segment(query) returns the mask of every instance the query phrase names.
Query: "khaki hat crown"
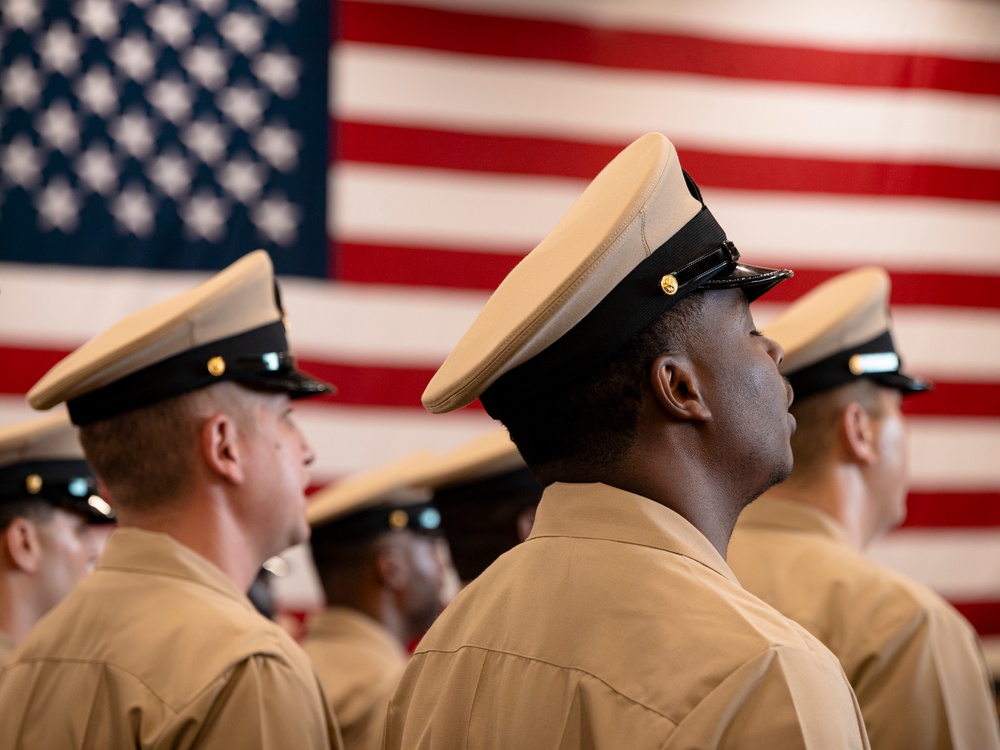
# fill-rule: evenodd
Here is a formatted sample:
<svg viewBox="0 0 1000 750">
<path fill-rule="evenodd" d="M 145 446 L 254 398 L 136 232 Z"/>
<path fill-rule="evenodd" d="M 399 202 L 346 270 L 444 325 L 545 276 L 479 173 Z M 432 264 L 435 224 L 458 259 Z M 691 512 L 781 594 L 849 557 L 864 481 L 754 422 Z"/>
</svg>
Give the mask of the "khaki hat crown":
<svg viewBox="0 0 1000 750">
<path fill-rule="evenodd" d="M 0 427 L 0 468 L 27 461 L 46 460 L 84 460 L 85 457 L 76 432 L 63 409 L 52 414 Z"/>
<path fill-rule="evenodd" d="M 421 531 L 435 531 L 440 523 L 440 515 L 428 502 L 432 492 L 418 481 L 427 465 L 436 456 L 430 451 L 422 451 L 364 472 L 353 475 L 314 494 L 307 509 L 307 519 L 314 530 L 319 530 L 323 539 L 344 539 L 357 538 L 384 531 L 409 529 Z"/>
<path fill-rule="evenodd" d="M 504 429 L 488 431 L 448 452 L 433 457 L 424 465 L 422 471 L 410 480 L 415 486 L 426 487 L 436 491 L 455 485 L 480 481 L 499 475 L 526 468 L 525 462 Z"/>
<path fill-rule="evenodd" d="M 82 345 L 47 372 L 28 393 L 28 401 L 35 409 L 46 409 L 66 401 L 74 424 L 82 425 L 227 380 L 269 390 L 287 391 L 293 397 L 332 392 L 332 387 L 298 371 L 290 357 L 271 259 L 264 250 L 250 253 L 206 281 L 188 291 L 130 315 Z"/>
<path fill-rule="evenodd" d="M 428 410 L 437 413 L 458 409 L 479 397 L 492 415 L 504 402 L 563 383 L 609 356 L 677 301 L 698 288 L 740 287 L 751 300 L 790 275 L 791 271 L 759 268 L 738 263 L 739 253 L 703 204 L 697 186 L 683 171 L 673 145 L 660 133 L 650 133 L 636 140 L 611 161 L 592 182 L 547 237 L 510 272 L 429 383 L 421 399 Z"/>
<path fill-rule="evenodd" d="M 891 278 L 883 268 L 863 267 L 839 275 L 818 286 L 791 304 L 765 327 L 764 333 L 784 347 L 785 355 L 779 369 L 791 382 L 797 399 L 862 378 L 870 378 L 882 384 L 908 393 L 928 390 L 931 384 L 900 372 L 901 362 L 893 343 L 890 309 Z"/>
<path fill-rule="evenodd" d="M 86 461 L 75 429 L 63 409 L 51 415 L 0 427 L 0 503 L 34 498 L 80 513 L 94 523 L 114 520 L 114 513 L 99 492 L 96 478 Z"/>
</svg>

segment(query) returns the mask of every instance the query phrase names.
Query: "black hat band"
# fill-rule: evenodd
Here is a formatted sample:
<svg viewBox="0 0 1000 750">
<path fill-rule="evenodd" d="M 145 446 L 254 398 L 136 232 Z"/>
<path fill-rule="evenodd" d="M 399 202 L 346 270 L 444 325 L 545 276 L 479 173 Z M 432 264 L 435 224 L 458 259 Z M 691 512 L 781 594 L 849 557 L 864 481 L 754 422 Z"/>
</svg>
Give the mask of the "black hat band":
<svg viewBox="0 0 1000 750">
<path fill-rule="evenodd" d="M 900 372 L 900 360 L 894 346 L 891 334 L 888 330 L 873 339 L 844 351 L 838 352 L 786 377 L 792 385 L 796 400 L 813 394 L 832 389 L 861 378 L 868 378 L 882 385 L 908 393 L 930 390 L 931 386 L 928 382 L 913 378 Z"/>
<path fill-rule="evenodd" d="M 332 391 L 328 385 L 304 376 L 294 368 L 294 359 L 287 352 L 287 341 L 283 323 L 278 321 L 249 331 L 187 350 L 117 380 L 105 386 L 68 401 L 67 405 L 72 422 L 77 425 L 84 425 L 174 397 L 227 380 L 267 389 L 288 391 L 292 395 L 308 395 Z"/>
<path fill-rule="evenodd" d="M 57 459 L 23 462 L 0 469 L 0 503 L 30 500 L 37 500 L 82 514 L 92 521 L 114 521 L 114 513 L 100 495 L 96 478 L 86 461 L 78 460 Z"/>
<path fill-rule="evenodd" d="M 390 506 L 365 509 L 327 523 L 317 524 L 313 531 L 314 540 L 322 539 L 332 541 L 350 541 L 368 538 L 385 532 L 409 530 L 417 533 L 430 534 L 439 533 L 441 518 L 439 511 L 430 503 L 419 503 L 405 506 Z"/>
</svg>

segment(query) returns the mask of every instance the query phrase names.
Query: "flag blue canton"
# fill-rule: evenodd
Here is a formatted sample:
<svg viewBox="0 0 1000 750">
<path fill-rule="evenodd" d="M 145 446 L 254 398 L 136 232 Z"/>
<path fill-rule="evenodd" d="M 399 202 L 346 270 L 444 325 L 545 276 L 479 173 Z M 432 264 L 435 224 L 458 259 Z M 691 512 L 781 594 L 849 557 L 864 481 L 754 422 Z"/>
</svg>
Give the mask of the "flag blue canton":
<svg viewBox="0 0 1000 750">
<path fill-rule="evenodd" d="M 326 275 L 325 213 L 328 25 L 327 4 L 310 0 L 167 0 L 3 0 L 0 46 L 0 260 L 164 268 L 221 268 L 257 246 L 269 250 L 279 274 Z"/>
</svg>

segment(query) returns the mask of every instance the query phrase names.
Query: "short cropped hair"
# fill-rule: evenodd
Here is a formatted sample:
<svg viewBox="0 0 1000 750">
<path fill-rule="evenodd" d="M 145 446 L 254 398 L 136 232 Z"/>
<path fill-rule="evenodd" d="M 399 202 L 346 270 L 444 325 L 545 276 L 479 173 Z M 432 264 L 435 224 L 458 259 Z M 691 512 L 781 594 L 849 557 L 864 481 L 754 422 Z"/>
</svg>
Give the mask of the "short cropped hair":
<svg viewBox="0 0 1000 750">
<path fill-rule="evenodd" d="M 880 393 L 885 387 L 868 378 L 862 378 L 832 389 L 812 394 L 801 400 L 794 400 L 790 410 L 796 420 L 796 428 L 790 440 L 794 458 L 792 474 L 798 477 L 809 477 L 819 471 L 827 459 L 836 435 L 837 423 L 842 412 L 851 403 L 857 403 L 876 421 L 884 416 L 883 403 L 880 398 Z"/>
<path fill-rule="evenodd" d="M 493 414 L 506 428 L 533 475 L 544 485 L 553 474 L 570 465 L 598 467 L 612 466 L 625 455 L 635 440 L 639 410 L 649 369 L 657 357 L 689 344 L 697 320 L 704 304 L 704 292 L 699 290 L 681 300 L 641 331 L 611 356 L 580 375 L 566 385 L 537 399 L 528 398 Z"/>
<path fill-rule="evenodd" d="M 26 498 L 0 502 L 0 531 L 4 530 L 17 518 L 26 518 L 36 523 L 44 523 L 50 520 L 55 514 L 55 506 L 50 503 L 38 498 Z"/>
<path fill-rule="evenodd" d="M 194 464 L 201 425 L 211 414 L 222 411 L 230 415 L 243 427 L 254 429 L 247 398 L 240 396 L 246 389 L 234 383 L 224 382 L 83 426 L 78 434 L 89 464 L 104 484 L 114 505 L 133 510 L 151 510 L 169 504 L 192 488 Z"/>
</svg>

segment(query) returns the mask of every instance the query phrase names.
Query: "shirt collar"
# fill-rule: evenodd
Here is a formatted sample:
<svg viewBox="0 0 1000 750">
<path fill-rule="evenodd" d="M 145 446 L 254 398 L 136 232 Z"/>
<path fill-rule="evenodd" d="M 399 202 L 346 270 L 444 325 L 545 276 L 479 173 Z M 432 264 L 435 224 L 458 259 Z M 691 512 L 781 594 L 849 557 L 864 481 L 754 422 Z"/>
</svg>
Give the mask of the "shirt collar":
<svg viewBox="0 0 1000 750">
<path fill-rule="evenodd" d="M 847 545 L 851 546 L 850 540 L 836 521 L 826 513 L 819 509 L 802 503 L 782 499 L 770 494 L 765 494 L 753 502 L 743 510 L 738 520 L 737 529 L 758 529 L 763 528 L 817 534 Z"/>
<path fill-rule="evenodd" d="M 677 512 L 648 498 L 603 484 L 579 484 L 555 483 L 545 488 L 537 509 L 534 525 L 528 540 L 546 537 L 570 537 L 609 540 L 655 548 L 691 558 L 737 584 L 737 579 L 711 542 L 694 526 Z"/>
<path fill-rule="evenodd" d="M 333 606 L 309 616 L 307 626 L 309 636 L 324 638 L 351 636 L 355 635 L 380 644 L 385 651 L 397 652 L 405 657 L 405 650 L 389 630 L 368 615 L 349 607 Z"/>
<path fill-rule="evenodd" d="M 222 570 L 190 548 L 166 534 L 133 528 L 118 528 L 110 535 L 102 555 L 96 567 L 96 571 L 128 571 L 184 579 L 213 589 L 253 610 L 253 606 L 248 598 Z"/>
</svg>

